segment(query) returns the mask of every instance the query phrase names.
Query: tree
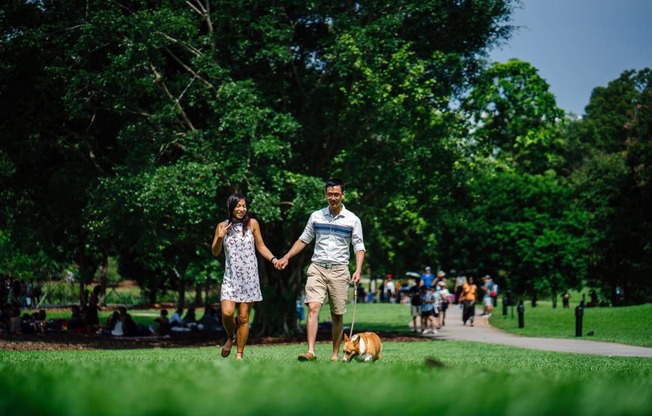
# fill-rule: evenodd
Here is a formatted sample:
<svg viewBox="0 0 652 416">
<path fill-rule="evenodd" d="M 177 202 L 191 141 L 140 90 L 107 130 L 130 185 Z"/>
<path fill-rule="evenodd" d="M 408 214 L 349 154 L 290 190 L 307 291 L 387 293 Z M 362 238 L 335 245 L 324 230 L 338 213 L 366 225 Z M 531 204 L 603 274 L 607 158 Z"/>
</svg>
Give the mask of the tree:
<svg viewBox="0 0 652 416">
<path fill-rule="evenodd" d="M 585 233 L 588 222 L 585 211 L 575 208 L 572 199 L 572 188 L 561 184 L 555 174 L 535 175 L 512 172 L 497 172 L 477 179 L 472 183 L 472 198 L 469 203 L 450 217 L 447 229 L 450 234 L 444 240 L 447 245 L 446 257 L 457 260 L 470 273 L 495 275 L 506 290 L 519 296 L 529 295 L 534 299 L 540 295 L 550 295 L 554 298 L 568 288 L 581 288 L 582 280 L 587 277 L 587 257 L 589 253 L 589 240 Z"/>
<path fill-rule="evenodd" d="M 260 221 L 268 246 L 279 253 L 299 235 L 310 212 L 323 204 L 322 180 L 338 174 L 352 185 L 346 201 L 364 218 L 368 218 L 369 263 L 373 268 L 398 267 L 418 259 L 415 248 L 434 249 L 437 240 L 436 213 L 440 204 L 451 203 L 457 153 L 455 142 L 459 121 L 449 105 L 463 90 L 486 48 L 508 36 L 512 1 L 419 1 L 338 3 L 328 2 L 243 2 L 196 0 L 186 2 L 92 1 L 29 5 L 38 20 L 13 37 L 4 37 L 3 46 L 17 56 L 2 73 L 19 79 L 18 64 L 28 62 L 19 47 L 26 41 L 38 55 L 39 71 L 32 78 L 55 88 L 52 119 L 34 140 L 35 147 L 50 149 L 59 156 L 52 164 L 63 168 L 60 182 L 47 184 L 50 196 L 76 214 L 74 227 L 54 216 L 68 238 L 52 238 L 52 248 L 76 251 L 89 271 L 111 253 L 118 254 L 122 272 L 141 276 L 150 293 L 181 285 L 193 270 L 204 270 L 211 262 L 208 245 L 227 196 L 235 190 L 246 194 Z M 257 309 L 253 332 L 282 333 L 294 324 L 294 297 L 301 285 L 306 256 L 297 258 L 283 274 L 260 261 L 265 300 Z M 29 160 L 9 145 L 10 159 L 23 168 Z M 11 189 L 23 191 L 30 186 L 17 175 Z M 70 191 L 69 200 L 59 202 L 55 191 L 62 188 Z M 28 125 L 12 137 L 23 139 L 33 132 Z M 35 213 L 42 214 L 38 198 L 28 197 Z M 47 228 L 44 221 L 33 226 L 37 235 Z M 24 102 L 16 90 L 15 99 Z"/>
<path fill-rule="evenodd" d="M 563 111 L 557 107 L 554 95 L 550 92 L 548 83 L 538 75 L 536 68 L 526 62 L 512 59 L 505 63 L 494 63 L 475 78 L 470 92 L 463 102 L 462 107 L 466 113 L 471 133 L 470 150 L 482 157 L 495 159 L 509 167 L 531 173 L 542 173 L 550 169 L 559 152 L 559 145 L 554 127 L 562 120 Z"/>
<path fill-rule="evenodd" d="M 581 162 L 570 175 L 574 185 L 578 201 L 590 214 L 590 229 L 594 252 L 590 264 L 591 283 L 600 288 L 613 304 L 629 304 L 649 301 L 652 289 L 647 278 L 652 270 L 650 259 L 650 249 L 652 242 L 652 213 L 650 161 L 650 124 L 652 85 L 652 70 L 645 69 L 640 71 L 626 71 L 617 79 L 609 82 L 607 86 L 594 89 L 584 118 L 576 122 L 574 128 L 568 132 L 567 140 L 571 143 L 582 143 L 574 148 L 583 149 Z"/>
</svg>

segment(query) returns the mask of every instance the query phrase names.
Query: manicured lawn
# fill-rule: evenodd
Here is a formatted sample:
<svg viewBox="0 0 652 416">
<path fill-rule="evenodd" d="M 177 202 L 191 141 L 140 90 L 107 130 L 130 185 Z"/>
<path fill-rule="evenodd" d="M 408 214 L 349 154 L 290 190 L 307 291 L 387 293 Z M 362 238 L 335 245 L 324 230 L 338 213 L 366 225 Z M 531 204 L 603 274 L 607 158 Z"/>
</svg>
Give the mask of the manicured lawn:
<svg viewBox="0 0 652 416">
<path fill-rule="evenodd" d="M 384 359 L 375 364 L 333 363 L 328 361 L 330 345 L 320 343 L 316 351 L 321 360 L 311 363 L 298 363 L 296 355 L 304 351 L 304 345 L 266 346 L 249 346 L 243 362 L 220 358 L 216 348 L 91 351 L 28 352 L 0 351 L 0 414 L 7 415 L 234 415 L 334 415 L 419 414 L 538 415 L 566 414 L 583 415 L 648 415 L 652 406 L 652 359 L 605 357 L 543 352 L 476 343 L 431 341 L 427 342 L 385 342 Z"/>
<path fill-rule="evenodd" d="M 571 413 L 575 415 L 649 415 L 652 408 L 652 360 L 643 358 L 609 357 L 535 351 L 496 345 L 454 341 L 406 342 L 385 341 L 383 360 L 373 365 L 330 363 L 330 343 L 320 343 L 317 347 L 318 362 L 298 363 L 296 355 L 305 351 L 305 345 L 248 346 L 244 362 L 220 358 L 217 348 L 148 349 L 108 351 L 54 351 L 38 352 L 0 351 L 0 415 L 243 415 L 280 414 L 284 415 L 401 414 L 555 415 Z M 584 316 L 584 330 L 594 329 L 596 339 L 651 346 L 649 323 L 652 304 L 637 307 L 587 309 Z M 525 328 L 519 330 L 516 316 L 502 317 L 502 308 L 497 308 L 491 320 L 493 325 L 524 335 L 567 338 L 575 335 L 574 309 L 555 309 L 541 301 L 537 308 L 525 307 Z M 358 304 L 356 310 L 355 329 L 408 332 L 409 306 L 393 304 Z M 135 310 L 131 313 L 145 324 L 158 315 L 158 310 Z M 347 324 L 351 322 L 353 310 L 351 305 L 344 319 Z M 329 319 L 328 307 L 320 315 L 321 322 Z"/>
<path fill-rule="evenodd" d="M 584 339 L 622 343 L 641 346 L 652 347 L 652 326 L 650 322 L 652 315 L 652 304 L 624 307 L 585 308 L 582 322 Z M 537 307 L 532 308 L 529 302 L 524 303 L 524 328 L 518 328 L 518 317 L 516 307 L 509 307 L 505 316 L 503 314 L 502 302 L 495 308 L 491 320 L 492 325 L 508 332 L 532 337 L 575 338 L 575 327 L 576 323 L 575 310 L 576 304 L 572 304 L 570 309 L 563 309 L 560 302 L 557 308 L 552 308 L 552 303 L 540 300 Z M 356 307 L 355 328 L 377 331 L 385 331 L 410 332 L 407 326 L 410 319 L 410 310 L 407 304 L 369 304 L 359 303 Z M 137 322 L 150 326 L 161 311 L 154 309 L 138 309 L 129 311 Z M 48 312 L 48 318 L 61 318 L 70 317 L 70 312 Z M 329 310 L 327 304 L 320 314 L 320 321 L 330 321 Z M 353 317 L 353 306 L 349 305 L 344 323 L 349 325 Z M 104 310 L 100 312 L 100 319 L 103 324 L 112 311 Z M 198 319 L 203 315 L 203 309 L 199 308 L 196 313 Z M 593 336 L 587 335 L 590 330 L 594 332 Z M 169 309 L 170 316 L 174 310 Z"/>
<path fill-rule="evenodd" d="M 584 308 L 584 313 L 582 319 L 582 338 L 591 340 L 613 342 L 649 347 L 652 347 L 652 304 L 640 305 L 641 306 Z M 524 305 L 524 328 L 518 328 L 518 317 L 516 308 L 508 308 L 507 315 L 503 315 L 502 303 L 495 309 L 491 319 L 491 324 L 496 327 L 512 333 L 535 337 L 570 338 L 575 338 L 576 325 L 575 304 L 568 309 L 563 309 L 560 303 L 555 309 L 550 302 L 538 302 L 538 307 L 532 308 L 528 301 Z M 594 336 L 588 336 L 589 331 L 593 331 Z"/>
</svg>

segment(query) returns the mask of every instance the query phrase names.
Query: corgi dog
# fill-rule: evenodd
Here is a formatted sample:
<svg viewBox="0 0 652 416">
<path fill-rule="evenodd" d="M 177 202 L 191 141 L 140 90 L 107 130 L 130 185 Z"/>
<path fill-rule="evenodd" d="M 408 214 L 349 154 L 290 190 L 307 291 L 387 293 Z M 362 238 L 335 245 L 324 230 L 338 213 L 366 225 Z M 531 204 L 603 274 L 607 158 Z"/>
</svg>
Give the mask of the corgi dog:
<svg viewBox="0 0 652 416">
<path fill-rule="evenodd" d="M 364 362 L 374 362 L 381 359 L 382 345 L 380 338 L 375 332 L 365 332 L 363 333 L 356 334 L 349 338 L 345 333 L 344 344 L 344 353 L 343 362 L 349 362 L 353 359 Z"/>
</svg>

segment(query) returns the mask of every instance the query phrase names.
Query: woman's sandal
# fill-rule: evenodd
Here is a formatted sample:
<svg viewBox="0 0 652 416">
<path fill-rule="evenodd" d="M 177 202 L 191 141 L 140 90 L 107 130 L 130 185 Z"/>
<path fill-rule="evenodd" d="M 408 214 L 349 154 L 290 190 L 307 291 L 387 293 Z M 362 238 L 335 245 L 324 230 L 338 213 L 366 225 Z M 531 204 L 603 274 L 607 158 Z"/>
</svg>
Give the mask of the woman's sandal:
<svg viewBox="0 0 652 416">
<path fill-rule="evenodd" d="M 242 360 L 243 358 L 243 351 L 237 351 L 236 354 L 236 360 Z"/>
<path fill-rule="evenodd" d="M 228 357 L 230 355 L 232 348 L 235 343 L 235 338 L 233 338 L 232 340 L 231 338 L 231 343 L 229 349 L 226 349 L 226 346 L 228 342 L 224 344 L 221 349 L 221 356 L 224 358 Z"/>
</svg>

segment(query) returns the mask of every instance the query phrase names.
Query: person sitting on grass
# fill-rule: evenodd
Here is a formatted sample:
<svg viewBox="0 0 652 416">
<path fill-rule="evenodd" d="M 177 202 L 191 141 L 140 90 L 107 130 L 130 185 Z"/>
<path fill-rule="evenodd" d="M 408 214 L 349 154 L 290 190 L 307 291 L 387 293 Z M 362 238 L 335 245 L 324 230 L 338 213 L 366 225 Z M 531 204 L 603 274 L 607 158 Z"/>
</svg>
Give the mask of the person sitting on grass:
<svg viewBox="0 0 652 416">
<path fill-rule="evenodd" d="M 211 332 L 223 331 L 224 329 L 221 323 L 221 318 L 219 314 L 219 310 L 217 310 L 210 305 L 206 305 L 204 313 L 198 324 L 199 329 Z"/>
<path fill-rule="evenodd" d="M 167 309 L 162 309 L 159 317 L 154 319 L 154 323 L 158 323 L 158 328 L 154 328 L 153 326 L 150 326 L 151 333 L 163 336 L 169 335 L 171 329 Z"/>
<path fill-rule="evenodd" d="M 98 334 L 109 336 L 123 336 L 124 334 L 123 327 L 120 314 L 118 311 L 114 311 L 111 316 L 107 319 L 105 324 L 98 332 Z"/>
<path fill-rule="evenodd" d="M 183 307 L 178 307 L 169 319 L 169 323 L 171 328 L 174 330 L 176 328 L 178 329 L 183 328 L 186 326 L 183 317 L 182 319 L 183 313 Z"/>
<path fill-rule="evenodd" d="M 127 312 L 127 308 L 123 306 L 119 306 L 120 319 L 122 323 L 122 327 L 125 336 L 137 336 L 141 335 L 143 331 L 139 331 L 138 325 L 136 324 L 131 315 Z"/>
<path fill-rule="evenodd" d="M 81 333 L 85 332 L 85 330 L 82 311 L 79 305 L 72 305 L 71 310 L 71 316 L 67 323 L 68 330 L 72 331 L 76 331 L 77 333 Z"/>
</svg>

